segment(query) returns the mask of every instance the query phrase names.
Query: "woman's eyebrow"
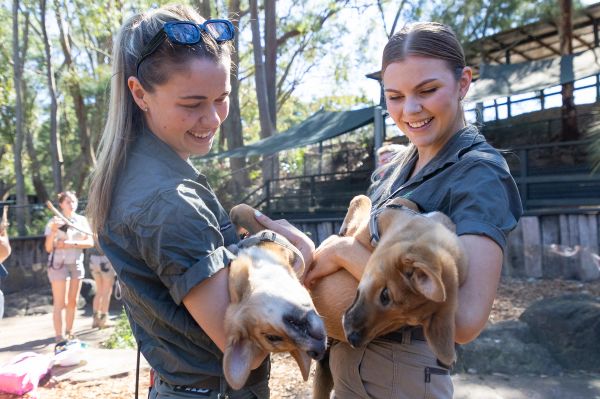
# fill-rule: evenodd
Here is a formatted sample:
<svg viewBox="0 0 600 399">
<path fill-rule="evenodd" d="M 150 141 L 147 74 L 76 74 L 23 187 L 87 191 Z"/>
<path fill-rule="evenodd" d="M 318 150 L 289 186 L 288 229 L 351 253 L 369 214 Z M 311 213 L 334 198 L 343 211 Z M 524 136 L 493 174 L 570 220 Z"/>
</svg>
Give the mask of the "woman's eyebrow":
<svg viewBox="0 0 600 399">
<path fill-rule="evenodd" d="M 187 99 L 191 99 L 204 100 L 208 98 L 206 96 L 198 95 L 192 95 L 188 96 L 181 96 L 178 98 L 186 100 Z"/>
<path fill-rule="evenodd" d="M 436 78 L 430 78 L 432 79 L 427 79 L 421 82 L 414 87 L 414 89 L 418 89 L 423 86 L 427 84 L 437 80 Z M 399 90 L 394 89 L 390 88 L 385 88 L 384 91 L 386 92 L 401 93 L 401 91 Z"/>
</svg>

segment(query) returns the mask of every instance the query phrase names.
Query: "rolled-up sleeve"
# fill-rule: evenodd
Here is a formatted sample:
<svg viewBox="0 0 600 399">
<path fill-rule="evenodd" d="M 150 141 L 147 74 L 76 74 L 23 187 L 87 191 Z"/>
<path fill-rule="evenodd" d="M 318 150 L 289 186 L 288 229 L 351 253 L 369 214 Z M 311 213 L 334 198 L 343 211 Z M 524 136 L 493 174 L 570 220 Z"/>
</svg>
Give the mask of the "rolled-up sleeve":
<svg viewBox="0 0 600 399">
<path fill-rule="evenodd" d="M 162 194 L 155 198 L 140 211 L 132 224 L 132 229 L 137 239 L 137 248 L 148 267 L 152 269 L 167 288 L 175 303 L 179 305 L 192 288 L 228 265 L 235 256 L 224 247 L 224 241 L 216 218 L 205 205 L 202 199 L 192 192 L 188 191 L 173 190 Z"/>
<path fill-rule="evenodd" d="M 478 159 L 471 162 L 466 162 L 449 191 L 447 200 L 448 206 L 448 214 L 456 225 L 456 231 L 458 235 L 473 234 L 487 236 L 493 240 L 504 250 L 506 246 L 507 235 L 516 225 L 522 213 L 522 207 L 517 187 L 512 177 L 506 168 L 492 161 L 483 159 Z"/>
</svg>

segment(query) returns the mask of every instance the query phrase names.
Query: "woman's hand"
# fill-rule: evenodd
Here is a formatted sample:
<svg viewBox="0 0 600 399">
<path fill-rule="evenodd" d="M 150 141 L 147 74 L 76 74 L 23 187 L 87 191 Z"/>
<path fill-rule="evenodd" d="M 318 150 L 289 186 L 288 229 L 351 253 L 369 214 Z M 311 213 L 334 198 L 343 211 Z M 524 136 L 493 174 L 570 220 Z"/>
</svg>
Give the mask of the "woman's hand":
<svg viewBox="0 0 600 399">
<path fill-rule="evenodd" d="M 278 220 L 273 220 L 258 211 L 255 211 L 256 220 L 266 228 L 280 234 L 290 241 L 302 254 L 305 267 L 311 264 L 313 259 L 313 255 L 315 248 L 314 242 L 305 234 L 284 219 Z M 304 271 L 299 269 L 302 267 L 297 261 L 294 267 L 298 275 L 302 275 Z"/>
<path fill-rule="evenodd" d="M 64 221 L 57 217 L 53 217 L 50 224 L 50 228 L 52 233 L 56 234 L 59 228 L 63 226 L 65 224 Z"/>
</svg>

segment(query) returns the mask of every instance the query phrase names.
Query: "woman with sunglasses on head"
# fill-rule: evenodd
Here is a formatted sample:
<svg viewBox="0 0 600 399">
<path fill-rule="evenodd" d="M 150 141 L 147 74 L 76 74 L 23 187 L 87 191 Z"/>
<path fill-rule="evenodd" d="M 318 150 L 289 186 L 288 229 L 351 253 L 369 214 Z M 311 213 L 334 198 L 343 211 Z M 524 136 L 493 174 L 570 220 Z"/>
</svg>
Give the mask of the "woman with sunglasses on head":
<svg viewBox="0 0 600 399">
<path fill-rule="evenodd" d="M 238 241 L 236 231 L 205 178 L 190 162 L 190 156 L 208 154 L 221 123 L 228 115 L 230 84 L 230 42 L 234 37 L 233 25 L 227 20 L 205 20 L 187 6 L 166 6 L 159 9 L 133 16 L 124 23 L 115 41 L 113 52 L 113 73 L 109 112 L 100 147 L 98 164 L 91 183 L 88 213 L 102 249 L 114 267 L 122 287 L 122 295 L 134 336 L 144 356 L 155 371 L 150 398 L 226 397 L 233 398 L 268 398 L 269 361 L 266 352 L 253 357 L 253 369 L 244 387 L 236 392 L 229 389 L 223 376 L 222 359 L 225 347 L 224 316 L 229 302 L 227 265 L 235 257 L 226 247 Z M 300 232 L 263 216 L 259 221 L 296 244 L 310 263 L 314 244 Z"/>
<path fill-rule="evenodd" d="M 459 292 L 459 306 L 456 317 L 455 343 L 463 344 L 475 339 L 487 322 L 498 285 L 507 235 L 516 225 L 522 211 L 518 190 L 503 157 L 487 143 L 476 127 L 466 123 L 462 103 L 471 83 L 472 71 L 466 64 L 462 48 L 450 27 L 436 23 L 417 23 L 406 27 L 392 36 L 384 49 L 381 70 L 387 107 L 390 117 L 410 141 L 410 147 L 387 166 L 384 177 L 376 183 L 371 195 L 374 208 L 381 207 L 389 198 L 404 197 L 416 203 L 422 212 L 440 211 L 451 218 L 469 260 L 468 275 Z M 426 343 L 421 328 L 409 328 L 372 341 L 367 347 L 355 349 L 343 342 L 332 345 L 329 362 L 334 382 L 335 398 L 453 398 L 453 388 L 448 365 L 440 364 Z M 343 267 L 359 280 L 370 253 L 365 248 L 361 257 L 348 258 L 348 246 L 361 247 L 350 237 L 332 237 L 313 254 L 318 267 L 310 270 L 305 279 L 308 284 Z"/>
</svg>

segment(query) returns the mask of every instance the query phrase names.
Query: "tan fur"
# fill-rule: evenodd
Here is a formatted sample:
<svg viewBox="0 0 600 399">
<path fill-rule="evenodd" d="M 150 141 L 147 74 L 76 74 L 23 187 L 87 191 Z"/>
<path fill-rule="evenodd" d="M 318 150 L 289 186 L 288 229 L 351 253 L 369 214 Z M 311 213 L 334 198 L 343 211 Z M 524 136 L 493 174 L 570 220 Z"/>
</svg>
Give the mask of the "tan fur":
<svg viewBox="0 0 600 399">
<path fill-rule="evenodd" d="M 229 283 L 230 303 L 225 316 L 225 330 L 228 337 L 223 362 L 224 374 L 230 386 L 235 389 L 241 389 L 248 378 L 252 359 L 261 352 L 289 352 L 298 364 L 304 379 L 308 379 L 310 370 L 311 358 L 320 359 L 325 351 L 326 343 L 326 335 L 323 323 L 316 311 L 308 292 L 299 281 L 292 267 L 295 256 L 290 250 L 271 242 L 261 242 L 255 246 L 240 250 L 237 258 L 231 262 L 229 269 Z M 252 222 L 264 228 L 255 222 L 253 209 L 247 206 L 238 207 L 231 210 L 231 218 L 239 227 L 255 233 L 260 230 L 253 230 Z"/>
</svg>

